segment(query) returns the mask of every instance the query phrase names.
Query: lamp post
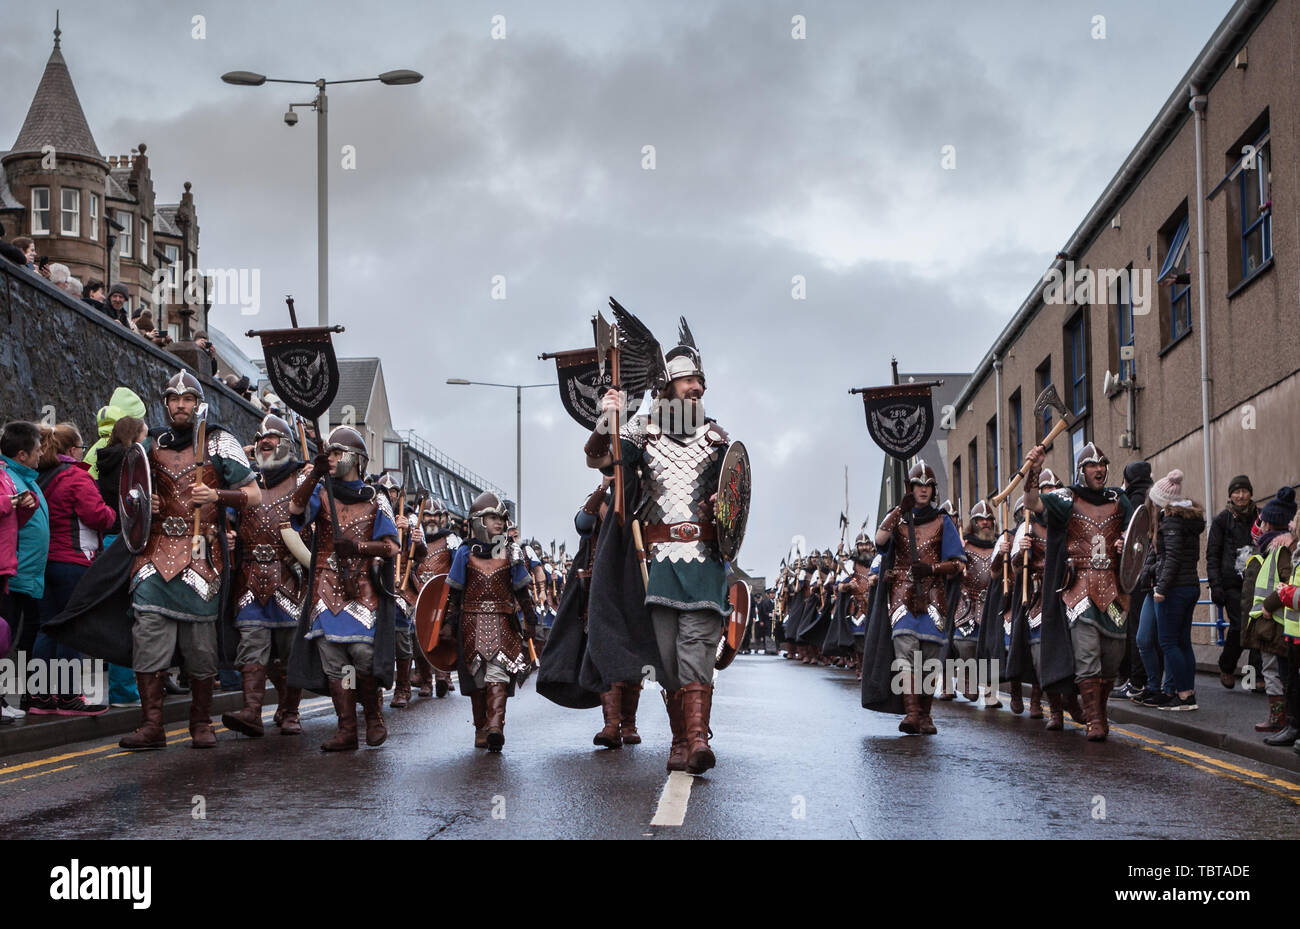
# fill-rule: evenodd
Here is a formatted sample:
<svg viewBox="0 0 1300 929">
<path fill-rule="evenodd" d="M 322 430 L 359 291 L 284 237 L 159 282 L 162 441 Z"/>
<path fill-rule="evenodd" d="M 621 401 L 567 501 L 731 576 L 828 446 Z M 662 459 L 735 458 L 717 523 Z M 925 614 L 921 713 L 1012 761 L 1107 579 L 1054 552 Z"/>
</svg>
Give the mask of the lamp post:
<svg viewBox="0 0 1300 929">
<path fill-rule="evenodd" d="M 318 229 L 318 326 L 328 326 L 328 198 L 327 175 L 327 103 L 326 86 L 332 84 L 355 83 L 378 81 L 387 85 L 415 84 L 422 80 L 422 74 L 411 70 L 386 71 L 377 77 L 332 81 L 321 78 L 314 81 L 272 79 L 258 73 L 246 71 L 232 71 L 222 75 L 222 80 L 229 84 L 244 86 L 259 86 L 267 82 L 314 85 L 318 91 L 314 101 L 291 104 L 284 117 L 286 124 L 292 127 L 298 122 L 298 116 L 293 110 L 297 107 L 312 107 L 317 113 L 317 169 Z"/>
<path fill-rule="evenodd" d="M 450 378 L 445 382 L 450 385 L 463 386 L 473 385 L 508 388 L 516 391 L 517 426 L 516 471 L 516 524 L 522 527 L 522 485 L 521 481 L 522 465 L 522 389 L 557 386 L 557 383 L 533 384 L 505 384 L 473 381 L 459 378 Z"/>
</svg>

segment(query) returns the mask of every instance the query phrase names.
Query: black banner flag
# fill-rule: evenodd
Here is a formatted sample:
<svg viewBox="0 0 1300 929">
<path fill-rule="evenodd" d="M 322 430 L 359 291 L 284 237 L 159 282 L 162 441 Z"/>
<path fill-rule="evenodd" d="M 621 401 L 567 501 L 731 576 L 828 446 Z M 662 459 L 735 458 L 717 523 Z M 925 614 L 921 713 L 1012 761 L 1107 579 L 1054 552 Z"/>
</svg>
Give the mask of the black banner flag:
<svg viewBox="0 0 1300 929">
<path fill-rule="evenodd" d="M 934 424 L 930 385 L 902 384 L 861 390 L 868 429 L 874 442 L 888 454 L 900 460 L 905 460 L 919 453 L 931 436 Z"/>
</svg>

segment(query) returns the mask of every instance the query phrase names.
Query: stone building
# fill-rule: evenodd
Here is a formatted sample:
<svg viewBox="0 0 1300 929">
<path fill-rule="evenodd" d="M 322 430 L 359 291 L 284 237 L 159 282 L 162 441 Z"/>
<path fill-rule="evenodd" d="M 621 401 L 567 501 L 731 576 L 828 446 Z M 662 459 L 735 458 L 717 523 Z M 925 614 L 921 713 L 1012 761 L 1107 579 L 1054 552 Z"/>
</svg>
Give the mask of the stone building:
<svg viewBox="0 0 1300 929">
<path fill-rule="evenodd" d="M 1259 499 L 1300 478 L 1295 458 L 1300 433 L 1300 328 L 1296 324 L 1300 267 L 1299 85 L 1293 38 L 1300 26 L 1300 6 L 1269 0 L 1238 0 L 1184 75 L 1121 167 L 985 355 L 958 397 L 948 441 L 949 473 L 963 482 L 966 507 L 995 492 L 1054 423 L 1055 415 L 1034 415 L 1035 400 L 1045 387 L 1054 384 L 1074 423 L 1050 450 L 1048 463 L 1063 479 L 1073 472 L 1073 451 L 1092 440 L 1108 454 L 1115 484 L 1129 460 L 1148 459 L 1157 478 L 1176 467 L 1185 471 L 1184 490 L 1214 512 L 1225 504 L 1227 482 L 1239 472 L 1251 475 Z"/>
<path fill-rule="evenodd" d="M 7 237 L 32 236 L 42 257 L 66 265 L 83 284 L 91 280 L 126 284 L 131 309 L 153 308 L 156 324 L 179 342 L 195 331 L 207 328 L 208 280 L 195 275 L 188 305 L 183 290 L 187 270 L 197 269 L 199 228 L 189 181 L 178 203 L 158 203 L 143 142 L 129 154 L 104 156 L 95 142 L 61 50 L 61 31 L 56 24 L 52 50 L 23 123 L 9 151 L 0 153 L 0 218 Z M 154 273 L 164 268 L 168 286 L 155 291 Z"/>
</svg>

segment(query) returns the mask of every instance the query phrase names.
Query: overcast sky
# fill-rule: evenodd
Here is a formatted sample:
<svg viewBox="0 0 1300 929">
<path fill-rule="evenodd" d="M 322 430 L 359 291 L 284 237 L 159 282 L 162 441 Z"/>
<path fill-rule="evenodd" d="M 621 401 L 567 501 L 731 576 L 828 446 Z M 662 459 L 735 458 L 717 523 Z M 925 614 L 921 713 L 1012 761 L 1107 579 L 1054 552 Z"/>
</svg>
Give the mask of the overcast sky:
<svg viewBox="0 0 1300 929">
<path fill-rule="evenodd" d="M 679 313 L 687 316 L 704 355 L 707 411 L 751 450 L 755 505 L 741 565 L 771 576 L 796 532 L 818 547 L 835 544 L 847 464 L 853 527 L 874 512 L 882 459 L 847 388 L 887 382 L 892 353 L 905 371 L 971 370 L 1100 193 L 1231 5 L 1229 0 L 958 2 L 462 2 L 62 2 L 62 48 L 95 139 L 105 156 L 146 141 L 159 202 L 179 200 L 183 181 L 193 181 L 204 268 L 260 268 L 263 308 L 256 318 L 218 307 L 211 322 L 228 333 L 287 323 L 281 298 L 290 291 L 307 320 L 316 307 L 315 119 L 308 110 L 294 129 L 281 121 L 288 103 L 311 99 L 309 86 L 228 87 L 218 76 L 236 68 L 296 79 L 364 77 L 403 67 L 425 74 L 419 86 L 344 85 L 330 90 L 331 321 L 348 327 L 335 341 L 341 356 L 381 356 L 394 421 L 514 493 L 514 398 L 510 391 L 446 386 L 446 377 L 535 384 L 555 375 L 537 353 L 590 345 L 590 316 L 613 294 L 671 345 Z M 555 389 L 524 392 L 524 533 L 573 543 L 572 515 L 596 481 L 582 461 L 583 431 L 564 414 Z M 31 2 L 8 11 L 0 38 L 0 150 L 13 144 L 50 51 L 55 2 Z M 493 276 L 505 277 L 506 300 L 492 300 Z M 804 275 L 807 299 L 792 299 L 794 276 Z M 355 170 L 341 167 L 344 145 L 355 146 Z M 945 145 L 956 146 L 956 169 L 941 166 Z M 792 38 L 794 16 L 805 17 L 806 39 Z M 493 39 L 493 16 L 504 17 L 505 38 Z M 654 145 L 655 169 L 643 169 L 645 145 Z"/>
</svg>

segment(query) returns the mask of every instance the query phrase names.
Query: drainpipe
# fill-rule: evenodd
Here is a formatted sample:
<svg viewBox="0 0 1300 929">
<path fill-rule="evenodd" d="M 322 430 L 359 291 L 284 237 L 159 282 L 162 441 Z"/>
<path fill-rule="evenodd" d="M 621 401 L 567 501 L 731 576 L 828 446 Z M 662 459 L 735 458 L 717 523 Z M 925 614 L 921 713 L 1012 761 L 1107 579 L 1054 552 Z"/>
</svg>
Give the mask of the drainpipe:
<svg viewBox="0 0 1300 929">
<path fill-rule="evenodd" d="M 1208 369 L 1208 318 L 1207 295 L 1208 256 L 1205 233 L 1205 201 L 1202 142 L 1207 99 L 1194 84 L 1189 86 L 1189 108 L 1193 111 L 1194 127 L 1198 259 L 1197 264 L 1199 319 L 1203 448 L 1203 461 L 1205 481 L 1204 505 L 1208 508 L 1212 507 L 1214 485 L 1213 480 L 1211 452 L 1209 391 L 1211 382 Z"/>
<path fill-rule="evenodd" d="M 997 493 L 1002 487 L 993 485 L 1006 481 L 1006 474 L 1004 469 L 1001 426 L 1002 398 L 1002 363 L 999 356 L 995 355 L 992 364 L 995 374 L 995 397 L 996 409 L 995 414 L 996 426 L 995 431 L 996 443 L 997 481 L 990 483 L 990 496 Z"/>
</svg>

